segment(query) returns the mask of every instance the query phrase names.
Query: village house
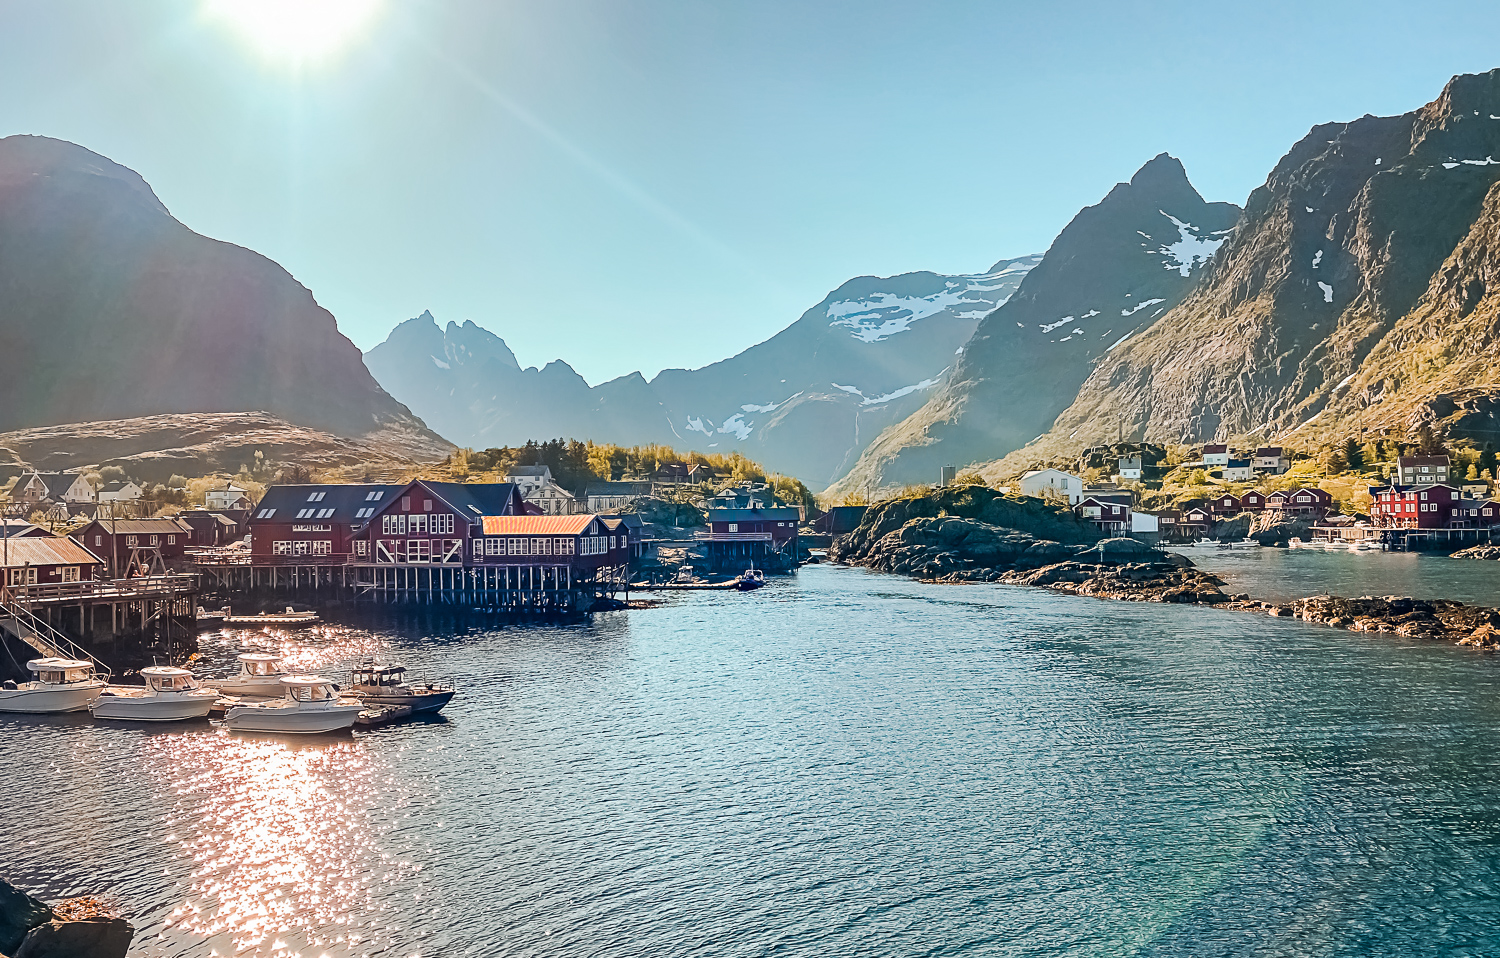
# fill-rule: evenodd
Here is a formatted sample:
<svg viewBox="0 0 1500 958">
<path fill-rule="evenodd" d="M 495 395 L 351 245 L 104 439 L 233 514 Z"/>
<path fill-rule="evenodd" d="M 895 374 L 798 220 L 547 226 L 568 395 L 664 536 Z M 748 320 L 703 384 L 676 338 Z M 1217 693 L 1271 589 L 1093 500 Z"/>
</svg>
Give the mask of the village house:
<svg viewBox="0 0 1500 958">
<path fill-rule="evenodd" d="M 111 578 L 157 573 L 181 567 L 185 560 L 186 549 L 193 544 L 193 531 L 189 525 L 173 517 L 153 518 L 110 518 L 96 519 L 71 535 L 73 539 L 104 561 Z"/>
<path fill-rule="evenodd" d="M 1240 497 L 1240 508 L 1242 512 L 1259 512 L 1264 510 L 1266 502 L 1266 495 L 1256 490 L 1249 490 Z"/>
<path fill-rule="evenodd" d="M 652 483 L 648 481 L 619 481 L 609 482 L 599 481 L 588 484 L 585 491 L 587 509 L 589 513 L 613 513 L 625 508 L 636 499 L 650 496 L 652 492 Z"/>
<path fill-rule="evenodd" d="M 244 537 L 239 524 L 232 518 L 221 513 L 204 510 L 185 510 L 174 516 L 178 521 L 186 524 L 193 530 L 193 545 L 200 547 L 219 547 L 227 545 Z"/>
<path fill-rule="evenodd" d="M 801 512 L 799 508 L 777 504 L 762 506 L 724 508 L 711 506 L 708 510 L 709 531 L 706 540 L 706 556 L 713 570 L 723 572 L 741 571 L 752 565 L 760 567 L 788 567 L 795 561 Z"/>
<path fill-rule="evenodd" d="M 52 532 L 25 519 L 13 518 L 0 518 L 0 538 L 46 536 L 52 536 Z"/>
<path fill-rule="evenodd" d="M 529 566 L 550 569 L 557 588 L 568 588 L 573 579 L 582 579 L 602 568 L 626 565 L 631 558 L 632 546 L 629 530 L 622 521 L 588 514 L 562 516 L 534 516 L 512 515 L 484 516 L 475 527 L 470 557 L 474 566 Z"/>
<path fill-rule="evenodd" d="M 99 487 L 97 494 L 98 511 L 96 515 L 100 517 L 112 517 L 134 516 L 145 491 L 139 485 L 129 480 L 109 482 Z"/>
<path fill-rule="evenodd" d="M 35 472 L 23 478 L 17 484 L 22 488 L 19 497 L 14 490 L 11 497 L 26 499 L 34 502 L 49 500 L 71 503 L 90 503 L 95 501 L 95 491 L 80 472 L 59 472 L 45 473 Z"/>
<path fill-rule="evenodd" d="M 1116 536 L 1131 530 L 1131 506 L 1128 501 L 1123 503 L 1109 498 L 1094 496 L 1088 496 L 1080 501 L 1073 511 L 1081 517 L 1091 522 L 1102 531 Z"/>
<path fill-rule="evenodd" d="M 1255 472 L 1274 475 L 1278 475 L 1286 472 L 1290 465 L 1289 461 L 1282 447 L 1272 446 L 1262 446 L 1255 450 L 1252 457 L 1252 467 Z"/>
<path fill-rule="evenodd" d="M 1140 456 L 1123 457 L 1118 460 L 1117 473 L 1120 479 L 1136 481 L 1141 480 L 1143 473 L 1143 462 Z"/>
<path fill-rule="evenodd" d="M 1226 481 L 1239 482 L 1245 482 L 1252 481 L 1255 477 L 1255 473 L 1252 467 L 1252 460 L 1229 458 L 1220 471 L 1221 478 Z"/>
<path fill-rule="evenodd" d="M 1395 484 L 1406 486 L 1449 482 L 1450 460 L 1445 454 L 1435 456 L 1408 456 L 1398 457 L 1396 475 L 1392 477 Z"/>
<path fill-rule="evenodd" d="M 1293 516 L 1320 519 L 1332 508 L 1332 497 L 1325 491 L 1315 488 L 1298 488 L 1276 492 L 1266 496 L 1265 509 Z"/>
<path fill-rule="evenodd" d="M 1203 505 L 1195 505 L 1183 510 L 1179 519 L 1176 524 L 1177 535 L 1188 537 L 1206 534 L 1215 522 L 1215 517 L 1210 509 Z"/>
<path fill-rule="evenodd" d="M 102 564 L 100 558 L 70 538 L 53 536 L 20 536 L 6 539 L 0 549 L 0 585 L 7 592 L 28 587 L 80 582 L 97 578 Z"/>
<path fill-rule="evenodd" d="M 1229 493 L 1224 493 L 1209 500 L 1208 506 L 1212 514 L 1218 517 L 1223 517 L 1237 515 L 1243 511 L 1241 498 Z"/>
<path fill-rule="evenodd" d="M 232 483 L 228 483 L 222 488 L 208 490 L 205 495 L 205 510 L 212 513 L 228 510 L 250 510 L 254 507 L 247 490 Z"/>
<path fill-rule="evenodd" d="M 1173 509 L 1161 509 L 1155 513 L 1158 528 L 1162 535 L 1169 538 L 1177 536 L 1182 514 L 1181 510 Z"/>
<path fill-rule="evenodd" d="M 375 513 L 406 487 L 400 485 L 358 483 L 354 484 L 291 484 L 270 486 L 248 521 L 252 559 L 256 565 L 300 565 L 339 564 L 368 557 L 368 540 L 356 535 Z"/>
<path fill-rule="evenodd" d="M 1019 480 L 1021 495 L 1044 498 L 1049 494 L 1066 497 L 1068 505 L 1077 505 L 1083 498 L 1083 481 L 1081 477 L 1053 468 L 1028 471 Z"/>
<path fill-rule="evenodd" d="M 1458 490 L 1446 484 L 1394 485 L 1373 490 L 1370 514 L 1372 524 L 1384 528 L 1427 529 L 1450 528 L 1456 505 L 1465 512 L 1460 518 L 1466 520 L 1470 518 Z M 1478 511 L 1484 509 L 1483 505 L 1476 503 L 1474 508 Z"/>
<path fill-rule="evenodd" d="M 479 536 L 482 522 L 489 518 L 527 516 L 526 504 L 517 486 L 511 483 L 457 483 L 416 480 L 389 496 L 365 519 L 368 532 L 355 543 L 356 561 L 390 565 L 465 564 L 465 540 Z"/>
<path fill-rule="evenodd" d="M 1216 466 L 1221 467 L 1227 465 L 1232 454 L 1228 444 L 1208 444 L 1201 448 L 1200 460 L 1206 466 L 1212 467 Z"/>
<path fill-rule="evenodd" d="M 578 511 L 576 497 L 557 483 L 553 478 L 549 467 L 544 465 L 514 467 L 509 475 L 505 477 L 505 481 L 514 485 L 519 489 L 524 500 L 536 506 L 542 515 L 569 515 Z"/>
</svg>

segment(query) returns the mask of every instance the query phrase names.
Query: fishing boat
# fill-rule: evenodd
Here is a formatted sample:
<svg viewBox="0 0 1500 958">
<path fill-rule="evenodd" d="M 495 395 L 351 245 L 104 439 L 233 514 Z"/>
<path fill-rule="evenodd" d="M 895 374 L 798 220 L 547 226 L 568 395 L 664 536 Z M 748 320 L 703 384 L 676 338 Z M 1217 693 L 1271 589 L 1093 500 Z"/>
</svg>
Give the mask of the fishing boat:
<svg viewBox="0 0 1500 958">
<path fill-rule="evenodd" d="M 144 686 L 108 686 L 89 707 L 95 719 L 161 722 L 205 718 L 219 697 L 217 690 L 202 687 L 189 670 L 165 666 L 151 666 L 139 670 Z"/>
<path fill-rule="evenodd" d="M 27 668 L 36 676 L 36 680 L 18 683 L 9 680 L 0 685 L 0 712 L 34 713 L 63 713 L 81 711 L 88 708 L 107 686 L 107 682 L 96 677 L 92 662 L 48 657 L 28 661 Z"/>
<path fill-rule="evenodd" d="M 297 612 L 292 606 L 287 606 L 284 612 L 259 613 L 254 615 L 234 615 L 226 608 L 222 620 L 223 624 L 234 626 L 263 626 L 267 625 L 290 626 L 300 626 L 313 624 L 319 621 L 319 613 L 310 610 Z"/>
<path fill-rule="evenodd" d="M 734 587 L 740 591 L 749 591 L 760 588 L 765 585 L 764 572 L 752 568 L 746 570 L 738 579 L 734 580 Z"/>
<path fill-rule="evenodd" d="M 281 666 L 283 656 L 277 653 L 263 652 L 246 652 L 236 656 L 241 668 L 238 674 L 226 679 L 208 681 L 205 685 L 227 694 L 257 696 L 280 696 L 285 692 L 280 680 L 286 675 Z"/>
<path fill-rule="evenodd" d="M 195 617 L 196 624 L 201 628 L 213 628 L 223 624 L 225 619 L 229 617 L 231 610 L 226 606 L 218 610 L 209 610 L 199 605 L 196 610 Z"/>
<path fill-rule="evenodd" d="M 401 666 L 369 661 L 351 670 L 351 683 L 344 691 L 362 700 L 368 706 L 391 707 L 409 707 L 412 715 L 439 711 L 455 696 L 456 690 L 451 687 L 429 683 L 418 685 L 407 683 L 405 677 L 406 669 Z"/>
<path fill-rule="evenodd" d="M 280 683 L 286 692 L 281 698 L 269 701 L 231 705 L 225 712 L 224 726 L 235 731 L 274 732 L 296 734 L 315 734 L 350 728 L 366 707 L 359 699 L 341 697 L 330 680 L 316 675 L 281 676 Z"/>
</svg>

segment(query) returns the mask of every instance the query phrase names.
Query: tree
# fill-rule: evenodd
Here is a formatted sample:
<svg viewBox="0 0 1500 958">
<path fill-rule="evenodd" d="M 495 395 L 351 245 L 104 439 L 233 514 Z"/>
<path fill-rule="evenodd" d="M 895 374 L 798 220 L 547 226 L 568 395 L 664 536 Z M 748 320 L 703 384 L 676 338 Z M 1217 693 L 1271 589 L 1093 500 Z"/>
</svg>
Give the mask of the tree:
<svg viewBox="0 0 1500 958">
<path fill-rule="evenodd" d="M 1441 440 L 1435 434 L 1430 424 L 1424 423 L 1418 427 L 1416 438 L 1419 455 L 1427 456 L 1445 454 L 1447 450 Z"/>
<path fill-rule="evenodd" d="M 1496 461 L 1496 454 L 1491 443 L 1487 441 L 1484 447 L 1480 454 L 1478 466 L 1481 472 L 1487 472 L 1491 475 L 1495 475 Z"/>
<path fill-rule="evenodd" d="M 1324 462 L 1328 474 L 1333 475 L 1344 472 L 1349 466 L 1342 450 L 1334 448 L 1329 451 L 1325 457 Z"/>
<path fill-rule="evenodd" d="M 1354 438 L 1350 437 L 1346 440 L 1343 452 L 1343 456 L 1349 470 L 1357 472 L 1363 471 L 1365 464 L 1363 449 Z"/>
<path fill-rule="evenodd" d="M 290 464 L 282 468 L 277 475 L 278 481 L 288 484 L 307 484 L 313 481 L 312 470 L 303 464 Z"/>
</svg>

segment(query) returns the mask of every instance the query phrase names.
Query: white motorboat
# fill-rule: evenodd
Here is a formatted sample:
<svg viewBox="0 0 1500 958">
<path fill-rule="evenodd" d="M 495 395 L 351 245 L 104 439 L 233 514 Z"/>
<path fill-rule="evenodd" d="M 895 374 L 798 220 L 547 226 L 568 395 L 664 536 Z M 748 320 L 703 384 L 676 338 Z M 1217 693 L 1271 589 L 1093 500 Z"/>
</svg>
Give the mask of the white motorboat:
<svg viewBox="0 0 1500 958">
<path fill-rule="evenodd" d="M 105 689 L 107 682 L 95 676 L 92 662 L 58 658 L 42 658 L 29 661 L 26 667 L 37 676 L 34 681 L 18 683 L 8 681 L 0 685 L 0 712 L 41 713 L 65 713 L 85 710 Z"/>
<path fill-rule="evenodd" d="M 281 666 L 283 656 L 277 653 L 259 652 L 246 652 L 237 656 L 240 666 L 240 673 L 227 679 L 209 681 L 204 684 L 223 693 L 245 696 L 281 697 L 286 691 L 281 681 L 286 675 Z"/>
<path fill-rule="evenodd" d="M 367 662 L 351 670 L 351 684 L 345 691 L 371 706 L 404 706 L 410 708 L 412 714 L 435 712 L 444 707 L 457 693 L 452 687 L 427 683 L 419 685 L 408 684 L 405 678 L 406 669 L 400 666 L 371 662 Z"/>
<path fill-rule="evenodd" d="M 95 719 L 161 722 L 205 718 L 219 697 L 219 692 L 201 686 L 191 672 L 185 669 L 165 666 L 151 666 L 140 670 L 144 686 L 109 686 L 89 707 Z"/>
<path fill-rule="evenodd" d="M 351 727 L 365 707 L 359 699 L 340 697 L 331 681 L 320 676 L 298 675 L 282 677 L 280 681 L 285 690 L 284 697 L 271 701 L 235 704 L 226 710 L 224 725 L 232 730 L 302 734 L 329 732 Z"/>
</svg>

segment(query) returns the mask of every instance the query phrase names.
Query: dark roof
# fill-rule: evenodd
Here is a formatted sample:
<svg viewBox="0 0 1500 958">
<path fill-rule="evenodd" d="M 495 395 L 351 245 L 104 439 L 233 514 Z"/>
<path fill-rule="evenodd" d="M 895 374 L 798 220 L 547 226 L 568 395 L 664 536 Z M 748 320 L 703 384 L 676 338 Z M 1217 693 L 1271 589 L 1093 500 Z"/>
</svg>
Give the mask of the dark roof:
<svg viewBox="0 0 1500 958">
<path fill-rule="evenodd" d="M 49 531 L 26 520 L 7 518 L 0 518 L 0 538 L 24 536 L 28 537 L 53 535 Z"/>
<path fill-rule="evenodd" d="M 1232 458 L 1227 460 L 1227 464 L 1226 468 L 1232 468 L 1236 467 L 1243 468 L 1251 466 L 1251 459 L 1236 459 Z"/>
<path fill-rule="evenodd" d="M 1408 456 L 1398 457 L 1398 467 L 1405 468 L 1409 466 L 1434 465 L 1450 466 L 1450 458 L 1444 454 L 1435 456 Z"/>
<path fill-rule="evenodd" d="M 169 534 L 188 533 L 193 530 L 186 523 L 173 517 L 96 519 L 74 534 L 76 536 L 97 525 L 103 531 L 118 535 Z"/>
<path fill-rule="evenodd" d="M 1283 451 L 1282 447 L 1274 446 L 1264 446 L 1256 449 L 1254 454 L 1256 458 L 1265 457 L 1280 457 Z"/>
<path fill-rule="evenodd" d="M 710 522 L 729 522 L 759 520 L 799 520 L 800 514 L 795 507 L 769 507 L 761 509 L 746 509 L 730 508 L 726 509 L 712 508 L 708 510 Z"/>
<path fill-rule="evenodd" d="M 270 486 L 250 517 L 250 522 L 267 521 L 278 522 L 301 521 L 360 523 L 376 510 L 389 502 L 405 485 L 353 483 L 349 484 L 291 484 Z M 369 497 L 374 493 L 380 493 L 374 500 Z M 311 502 L 310 496 L 319 496 Z"/>
<path fill-rule="evenodd" d="M 518 514 L 520 494 L 517 486 L 511 483 L 461 483 L 418 480 L 415 484 L 425 488 L 460 514 L 468 516 L 475 520 L 485 516 L 501 516 Z"/>
<path fill-rule="evenodd" d="M 589 497 L 635 496 L 649 494 L 653 484 L 649 481 L 613 481 L 588 483 L 584 496 Z"/>
</svg>

